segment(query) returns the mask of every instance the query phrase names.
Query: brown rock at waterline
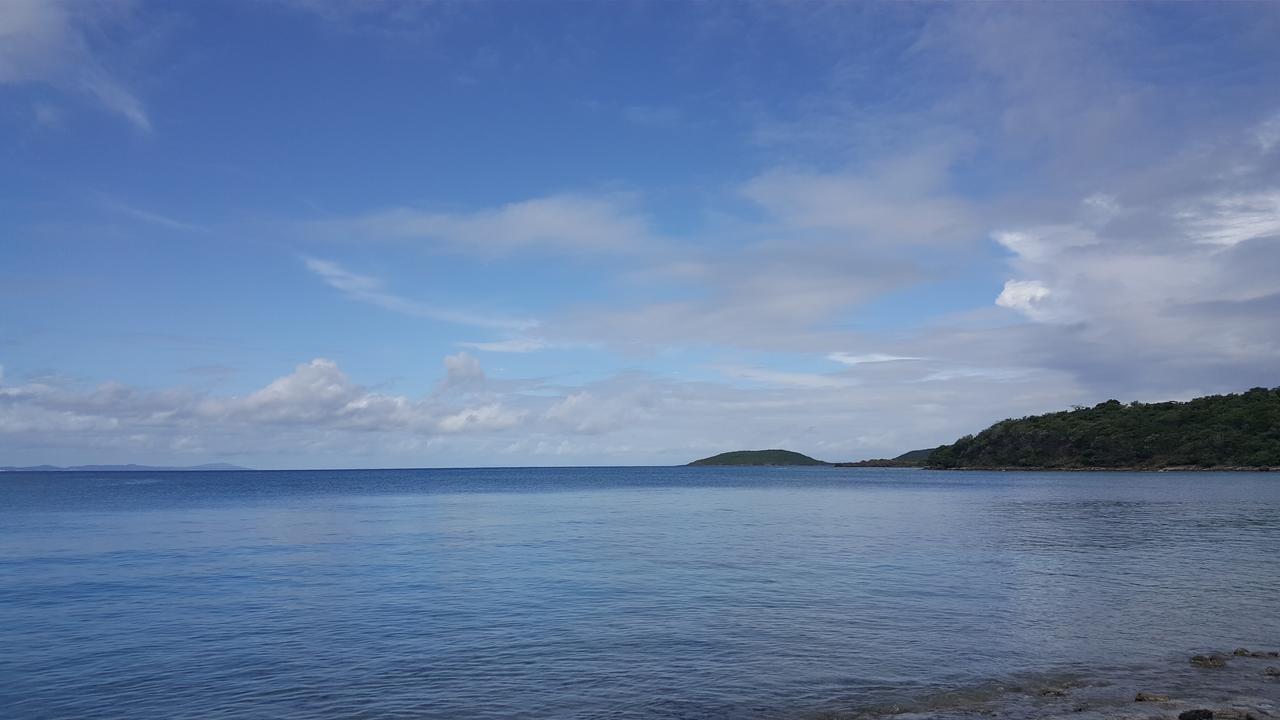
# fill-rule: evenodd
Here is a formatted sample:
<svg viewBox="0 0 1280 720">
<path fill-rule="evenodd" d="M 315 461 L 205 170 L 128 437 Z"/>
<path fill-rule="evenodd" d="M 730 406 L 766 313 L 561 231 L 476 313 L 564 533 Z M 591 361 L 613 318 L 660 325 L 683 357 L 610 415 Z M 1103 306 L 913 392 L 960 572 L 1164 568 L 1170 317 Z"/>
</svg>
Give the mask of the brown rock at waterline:
<svg viewBox="0 0 1280 720">
<path fill-rule="evenodd" d="M 1214 720 L 1214 711 L 1207 709 L 1194 709 L 1182 712 L 1178 716 L 1178 720 Z"/>
<path fill-rule="evenodd" d="M 1236 708 L 1228 708 L 1214 711 L 1214 720 L 1257 720 L 1257 718 L 1250 712 Z"/>
<path fill-rule="evenodd" d="M 1138 692 L 1135 698 L 1135 702 L 1167 702 L 1170 698 L 1167 696 L 1143 692 Z"/>
<path fill-rule="evenodd" d="M 1198 667 L 1207 668 L 1221 668 L 1226 666 L 1225 658 L 1217 653 L 1210 655 L 1196 655 L 1191 658 L 1190 663 Z"/>
<path fill-rule="evenodd" d="M 1273 666 L 1269 666 L 1264 669 L 1263 674 L 1267 676 L 1274 677 L 1280 677 L 1280 667 Z"/>
</svg>

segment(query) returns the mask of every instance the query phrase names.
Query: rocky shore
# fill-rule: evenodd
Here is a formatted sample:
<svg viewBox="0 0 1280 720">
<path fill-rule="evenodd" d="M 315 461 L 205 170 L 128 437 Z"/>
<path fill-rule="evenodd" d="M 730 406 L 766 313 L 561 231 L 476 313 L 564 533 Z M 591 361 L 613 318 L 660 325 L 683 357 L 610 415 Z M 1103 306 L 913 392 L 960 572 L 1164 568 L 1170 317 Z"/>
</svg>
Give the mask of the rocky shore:
<svg viewBox="0 0 1280 720">
<path fill-rule="evenodd" d="M 1268 466 L 1142 466 L 1108 467 L 1079 466 L 1069 467 L 1037 466 L 982 466 L 944 467 L 924 466 L 924 469 L 957 471 L 1018 472 L 1280 472 L 1280 467 Z"/>
<path fill-rule="evenodd" d="M 886 706 L 853 710 L 828 711 L 800 716 L 809 720 L 1260 720 L 1280 720 L 1280 651 L 1238 648 L 1231 652 L 1210 652 L 1193 655 L 1167 667 L 1143 667 L 1117 673 L 1117 668 L 1099 669 L 1099 678 L 1073 672 L 1057 678 L 1043 676 L 996 683 L 980 688 L 957 689 Z"/>
</svg>

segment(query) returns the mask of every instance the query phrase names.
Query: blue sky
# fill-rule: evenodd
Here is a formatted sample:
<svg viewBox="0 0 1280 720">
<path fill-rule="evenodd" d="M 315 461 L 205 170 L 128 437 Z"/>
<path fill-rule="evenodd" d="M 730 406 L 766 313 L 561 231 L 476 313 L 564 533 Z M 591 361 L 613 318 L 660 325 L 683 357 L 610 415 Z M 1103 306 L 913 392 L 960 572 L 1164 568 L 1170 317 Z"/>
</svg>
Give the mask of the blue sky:
<svg viewBox="0 0 1280 720">
<path fill-rule="evenodd" d="M 833 460 L 890 455 L 951 440 L 997 419 L 1108 399 L 1170 399 L 1280 382 L 1280 46 L 1276 4 L 373 3 L 337 0 L 176 3 L 10 1 L 0 12 L 0 464 L 231 462 L 258 467 L 635 464 L 680 462 L 725 449 L 784 446 Z"/>
</svg>

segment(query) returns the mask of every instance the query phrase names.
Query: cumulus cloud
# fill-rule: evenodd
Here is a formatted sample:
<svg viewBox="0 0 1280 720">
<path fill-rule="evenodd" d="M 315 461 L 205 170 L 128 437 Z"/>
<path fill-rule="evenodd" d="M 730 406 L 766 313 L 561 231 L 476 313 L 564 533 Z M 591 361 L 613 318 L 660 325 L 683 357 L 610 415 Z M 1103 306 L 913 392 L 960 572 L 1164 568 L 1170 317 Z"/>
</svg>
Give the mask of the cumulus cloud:
<svg viewBox="0 0 1280 720">
<path fill-rule="evenodd" d="M 113 382 L 86 388 L 65 381 L 0 385 L 0 440 L 13 458 L 72 452 L 88 461 L 203 462 L 215 457 L 251 465 L 309 467 L 388 463 L 408 466 L 509 464 L 512 460 L 572 464 L 682 462 L 703 455 L 732 448 L 787 446 L 832 459 L 883 455 L 950 439 L 1002 414 L 1052 408 L 1063 390 L 1060 377 L 1030 371 L 1023 377 L 958 376 L 941 390 L 919 381 L 938 367 L 901 363 L 872 363 L 883 371 L 872 384 L 829 376 L 730 370 L 733 382 L 685 382 L 646 373 L 624 373 L 580 386 L 562 386 L 546 380 L 493 381 L 473 357 L 460 353 L 445 360 L 443 377 L 431 393 L 417 397 L 380 392 L 354 381 L 332 360 L 317 358 L 245 395 L 217 395 L 180 387 L 150 391 Z M 911 422 L 886 422 L 885 407 L 898 407 Z M 991 393 L 991 382 L 1001 382 L 1000 393 Z"/>
<path fill-rule="evenodd" d="M 1034 319 L 1050 319 L 1054 314 L 1045 307 L 1052 293 L 1042 282 L 1034 280 L 1010 280 L 1005 283 L 1004 288 L 996 300 L 997 305 L 1019 311 Z"/>
<path fill-rule="evenodd" d="M 442 418 L 437 425 L 443 432 L 456 432 L 494 430 L 509 428 L 518 425 L 524 417 L 525 413 L 508 409 L 496 404 L 491 404 L 460 411 Z"/>
</svg>

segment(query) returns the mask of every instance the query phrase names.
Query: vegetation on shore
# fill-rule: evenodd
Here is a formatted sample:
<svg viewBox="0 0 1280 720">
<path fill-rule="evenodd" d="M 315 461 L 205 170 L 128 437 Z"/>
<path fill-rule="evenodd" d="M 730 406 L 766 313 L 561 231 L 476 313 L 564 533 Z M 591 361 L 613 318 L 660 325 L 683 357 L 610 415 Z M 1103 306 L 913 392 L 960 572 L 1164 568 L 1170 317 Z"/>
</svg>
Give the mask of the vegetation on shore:
<svg viewBox="0 0 1280 720">
<path fill-rule="evenodd" d="M 893 458 L 886 458 L 872 459 L 850 462 L 834 463 L 840 467 L 924 467 L 935 448 L 926 448 L 907 452 Z"/>
<path fill-rule="evenodd" d="M 726 452 L 714 456 L 693 461 L 689 466 L 805 466 L 828 465 L 827 463 L 796 452 L 778 449 Z"/>
<path fill-rule="evenodd" d="M 975 435 L 968 435 L 929 454 L 926 466 L 945 469 L 986 468 L 1066 469 L 1280 468 L 1280 389 L 1255 388 L 1240 394 L 1206 396 L 1185 402 L 1137 403 L 1124 404 L 1112 399 L 1092 407 L 1001 421 Z"/>
</svg>

